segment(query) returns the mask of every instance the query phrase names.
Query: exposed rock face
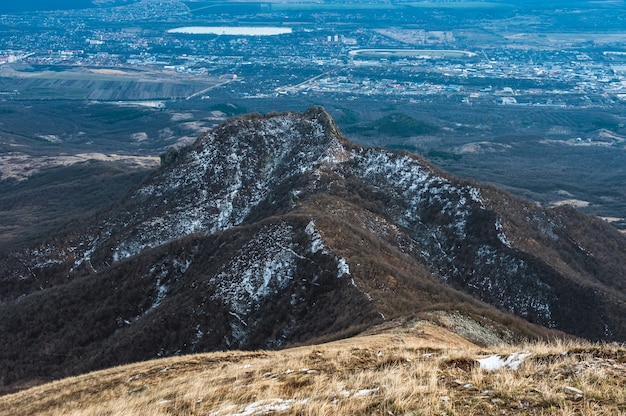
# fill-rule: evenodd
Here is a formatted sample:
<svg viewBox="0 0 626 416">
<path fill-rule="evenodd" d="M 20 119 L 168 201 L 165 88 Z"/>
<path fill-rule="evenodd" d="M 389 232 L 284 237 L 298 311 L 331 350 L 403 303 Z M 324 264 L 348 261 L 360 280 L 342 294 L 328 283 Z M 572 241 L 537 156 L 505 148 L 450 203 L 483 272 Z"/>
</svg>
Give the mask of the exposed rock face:
<svg viewBox="0 0 626 416">
<path fill-rule="evenodd" d="M 4 341 L 0 347 L 0 379 L 6 383 L 32 376 L 58 376 L 156 356 L 218 349 L 270 347 L 348 335 L 382 320 L 432 309 L 461 309 L 467 313 L 488 317 L 494 325 L 509 325 L 508 334 L 534 336 L 541 331 L 504 313 L 509 312 L 531 322 L 593 339 L 626 341 L 626 245 L 624 237 L 609 226 L 566 207 L 545 211 L 500 191 L 461 180 L 436 169 L 416 155 L 361 147 L 345 140 L 323 108 L 313 108 L 301 114 L 292 113 L 236 117 L 199 138 L 192 146 L 164 155 L 161 169 L 115 206 L 100 215 L 88 229 L 78 229 L 26 251 L 9 253 L 1 259 L 0 328 Z M 36 363 L 36 371 L 25 363 Z"/>
</svg>

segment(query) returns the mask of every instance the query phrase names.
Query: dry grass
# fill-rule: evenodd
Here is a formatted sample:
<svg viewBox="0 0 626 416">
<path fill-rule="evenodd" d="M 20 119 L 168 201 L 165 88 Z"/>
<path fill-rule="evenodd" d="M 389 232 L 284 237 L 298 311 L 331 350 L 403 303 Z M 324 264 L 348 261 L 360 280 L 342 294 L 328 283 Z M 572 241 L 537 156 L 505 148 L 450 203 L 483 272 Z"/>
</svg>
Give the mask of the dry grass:
<svg viewBox="0 0 626 416">
<path fill-rule="evenodd" d="M 504 345 L 482 349 L 457 335 L 431 323 L 419 322 L 332 343 L 273 352 L 224 352 L 164 359 L 130 365 L 54 382 L 0 398 L 0 415 L 214 415 L 300 414 L 305 415 L 536 415 L 626 415 L 626 347 L 614 344 L 604 345 L 558 341 L 550 344 Z M 480 368 L 476 359 L 493 354 L 509 355 L 516 352 L 531 353 L 518 370 L 505 369 L 489 372 Z"/>
</svg>

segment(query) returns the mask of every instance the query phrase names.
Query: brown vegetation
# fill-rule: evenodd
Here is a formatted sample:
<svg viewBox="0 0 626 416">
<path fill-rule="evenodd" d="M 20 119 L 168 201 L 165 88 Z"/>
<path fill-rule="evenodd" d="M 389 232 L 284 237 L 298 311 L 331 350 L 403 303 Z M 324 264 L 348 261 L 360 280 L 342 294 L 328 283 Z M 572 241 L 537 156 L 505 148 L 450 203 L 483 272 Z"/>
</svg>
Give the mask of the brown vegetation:
<svg viewBox="0 0 626 416">
<path fill-rule="evenodd" d="M 136 414 L 165 415 L 236 415 L 281 414 L 331 415 L 342 414 L 405 415 L 472 415 L 485 414 L 528 415 L 618 415 L 626 413 L 626 347 L 615 344 L 595 344 L 573 341 L 518 345 L 497 345 L 481 348 L 452 332 L 425 320 L 401 324 L 387 325 L 360 336 L 330 343 L 273 352 L 224 352 L 169 358 L 128 365 L 55 382 L 0 398 L 0 415 L 113 415 Z M 482 370 L 476 360 L 496 353 L 505 357 L 518 351 L 530 354 L 517 370 L 507 368 L 491 371 Z"/>
</svg>

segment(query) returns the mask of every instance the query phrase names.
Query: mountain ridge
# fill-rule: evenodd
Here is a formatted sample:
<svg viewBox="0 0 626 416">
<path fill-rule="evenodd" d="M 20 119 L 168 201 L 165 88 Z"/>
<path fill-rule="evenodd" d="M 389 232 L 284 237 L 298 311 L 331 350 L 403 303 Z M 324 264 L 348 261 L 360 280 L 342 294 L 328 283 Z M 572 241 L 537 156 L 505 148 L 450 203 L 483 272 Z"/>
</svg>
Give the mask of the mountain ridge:
<svg viewBox="0 0 626 416">
<path fill-rule="evenodd" d="M 205 134 L 187 148 L 169 151 L 162 158 L 162 167 L 126 197 L 98 215 L 88 229 L 78 229 L 33 248 L 2 256 L 0 327 L 7 341 L 0 349 L 0 378 L 7 384 L 29 377 L 56 377 L 154 357 L 213 350 L 271 348 L 351 335 L 386 320 L 436 310 L 461 310 L 483 324 L 493 326 L 502 340 L 554 337 L 561 331 L 595 340 L 626 340 L 626 303 L 626 243 L 615 229 L 566 207 L 545 210 L 496 189 L 453 177 L 413 154 L 357 145 L 344 138 L 324 108 L 314 107 L 304 112 L 241 116 L 228 121 Z"/>
</svg>

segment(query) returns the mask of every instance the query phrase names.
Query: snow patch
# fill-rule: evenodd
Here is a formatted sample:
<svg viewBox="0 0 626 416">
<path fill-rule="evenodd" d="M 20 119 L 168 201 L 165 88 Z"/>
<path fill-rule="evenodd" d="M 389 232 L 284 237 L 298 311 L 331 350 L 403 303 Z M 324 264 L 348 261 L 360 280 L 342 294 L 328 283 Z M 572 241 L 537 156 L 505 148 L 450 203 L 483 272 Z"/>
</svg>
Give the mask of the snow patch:
<svg viewBox="0 0 626 416">
<path fill-rule="evenodd" d="M 293 242 L 293 227 L 286 223 L 264 227 L 242 247 L 235 254 L 232 260 L 215 277 L 211 278 L 209 284 L 214 285 L 215 291 L 211 298 L 214 301 L 228 300 L 230 307 L 229 313 L 237 319 L 231 323 L 233 340 L 239 343 L 247 338 L 247 317 L 261 304 L 263 300 L 278 293 L 286 287 L 289 281 L 293 279 L 298 259 L 303 257 L 295 251 L 296 246 Z"/>
<path fill-rule="evenodd" d="M 311 253 L 321 252 L 320 251 L 324 254 L 329 255 L 332 253 L 330 249 L 328 249 L 324 243 L 320 233 L 316 228 L 313 220 L 311 220 L 306 227 L 305 231 L 311 238 Z M 341 278 L 345 275 L 350 275 L 350 271 L 349 266 L 345 258 L 341 257 L 342 258 L 338 258 L 337 265 L 337 278 Z M 352 278 L 352 283 L 354 286 L 354 281 Z"/>
<path fill-rule="evenodd" d="M 520 366 L 528 356 L 532 355 L 528 353 L 513 353 L 505 359 L 499 355 L 494 355 L 484 358 L 476 360 L 480 363 L 480 368 L 487 371 L 495 371 L 500 369 L 505 368 L 513 370 L 518 370 Z"/>
<path fill-rule="evenodd" d="M 323 124 L 324 120 L 313 119 L 307 120 L 295 113 L 288 113 L 283 115 L 267 118 L 234 119 L 206 133 L 188 150 L 181 150 L 176 163 L 163 170 L 148 184 L 139 189 L 132 198 L 142 207 L 141 211 L 130 217 L 124 227 L 136 231 L 126 237 L 123 245 L 114 249 L 113 257 L 116 261 L 137 254 L 145 248 L 158 246 L 185 235 L 198 232 L 212 233 L 229 229 L 240 224 L 255 207 L 269 195 L 273 186 L 286 180 L 292 176 L 315 170 L 322 165 L 334 165 L 349 158 L 349 154 L 335 137 L 328 137 Z M 176 205 L 164 213 L 159 208 L 167 200 L 176 201 Z"/>
<path fill-rule="evenodd" d="M 287 412 L 295 405 L 302 404 L 306 404 L 306 400 L 272 398 L 255 402 L 245 405 L 245 407 L 237 409 L 235 406 L 230 406 L 219 411 L 209 413 L 210 416 L 252 416 L 273 414 Z"/>
<path fill-rule="evenodd" d="M 377 393 L 380 391 L 380 387 L 374 387 L 376 388 L 368 389 L 363 389 L 352 392 L 348 390 L 342 390 L 338 392 L 338 394 L 346 398 L 352 397 L 355 398 L 363 397 L 372 395 Z"/>
<path fill-rule="evenodd" d="M 306 225 L 305 231 L 311 238 L 311 252 L 316 253 L 320 251 L 324 254 L 330 253 L 325 245 L 321 235 L 315 226 L 315 222 L 312 220 Z"/>
<path fill-rule="evenodd" d="M 356 391 L 353 395 L 353 397 L 362 397 L 371 395 L 376 393 L 381 389 L 378 387 L 374 387 L 376 388 L 368 389 L 363 389 Z"/>
<path fill-rule="evenodd" d="M 472 200 L 475 202 L 479 203 L 484 208 L 482 197 L 478 188 L 470 187 L 468 187 L 469 194 Z"/>
<path fill-rule="evenodd" d="M 424 165 L 417 159 L 408 155 L 402 155 L 377 149 L 366 149 L 353 156 L 359 162 L 354 172 L 359 176 L 367 180 L 376 187 L 383 188 L 395 195 L 404 208 L 401 212 L 394 213 L 396 223 L 408 228 L 425 227 L 421 221 L 423 216 L 433 216 L 432 209 L 439 209 L 440 226 L 454 230 L 455 238 L 462 239 L 466 237 L 466 226 L 472 207 L 480 203 L 480 194 L 477 189 L 469 186 L 456 186 Z M 425 245 L 432 246 L 436 241 L 428 241 Z"/>
<path fill-rule="evenodd" d="M 511 244 L 504 232 L 501 220 L 498 216 L 495 223 L 495 228 L 497 232 L 497 236 L 500 241 L 506 246 L 510 248 L 513 246 Z"/>
<path fill-rule="evenodd" d="M 337 265 L 338 271 L 337 277 L 340 278 L 345 275 L 350 275 L 349 267 L 345 259 L 346 258 L 340 258 Z"/>
</svg>

